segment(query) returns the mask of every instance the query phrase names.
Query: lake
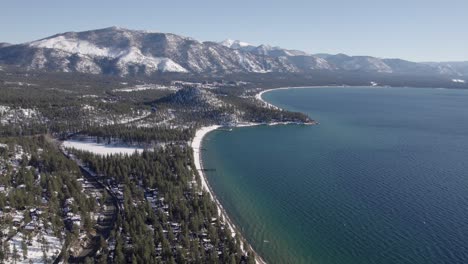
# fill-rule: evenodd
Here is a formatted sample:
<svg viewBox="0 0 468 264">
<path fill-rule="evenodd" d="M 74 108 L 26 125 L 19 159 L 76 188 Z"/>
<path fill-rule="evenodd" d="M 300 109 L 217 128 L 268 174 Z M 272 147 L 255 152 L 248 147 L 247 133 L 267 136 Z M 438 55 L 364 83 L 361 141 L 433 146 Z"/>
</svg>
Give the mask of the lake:
<svg viewBox="0 0 468 264">
<path fill-rule="evenodd" d="M 280 90 L 265 93 L 262 98 L 282 108 L 305 113 L 321 123 L 316 126 L 286 125 L 236 128 L 231 131 L 215 131 L 204 137 L 202 155 L 204 167 L 217 169 L 206 173 L 210 184 L 230 216 L 259 254 L 270 263 L 325 263 L 329 264 L 398 263 L 468 263 L 468 91 L 460 90 L 411 88 L 325 88 Z"/>
</svg>

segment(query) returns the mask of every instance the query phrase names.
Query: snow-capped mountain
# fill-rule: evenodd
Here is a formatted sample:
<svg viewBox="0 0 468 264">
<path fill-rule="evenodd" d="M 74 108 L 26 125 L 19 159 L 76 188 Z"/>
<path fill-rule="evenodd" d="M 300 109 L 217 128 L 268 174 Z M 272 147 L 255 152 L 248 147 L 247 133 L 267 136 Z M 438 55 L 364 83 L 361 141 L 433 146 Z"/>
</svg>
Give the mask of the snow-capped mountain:
<svg viewBox="0 0 468 264">
<path fill-rule="evenodd" d="M 430 66 L 435 67 L 438 69 L 441 74 L 451 75 L 458 76 L 468 76 L 468 62 L 430 62 L 426 63 L 423 63 Z"/>
<path fill-rule="evenodd" d="M 276 57 L 285 56 L 303 56 L 310 55 L 305 52 L 296 50 L 292 50 L 284 49 L 280 47 L 273 47 L 269 45 L 264 44 L 257 46 L 244 42 L 236 40 L 227 39 L 219 43 L 224 46 L 233 49 L 240 50 L 250 52 L 259 55 Z"/>
<path fill-rule="evenodd" d="M 334 69 L 338 69 L 350 71 L 357 71 L 400 74 L 413 75 L 439 75 L 460 76 L 464 76 L 468 77 L 468 62 L 428 63 L 419 63 L 398 59 L 385 59 L 368 56 L 350 56 L 343 54 L 338 54 L 334 55 L 328 54 L 314 54 L 315 57 L 321 58 L 329 63 Z"/>
<path fill-rule="evenodd" d="M 212 42 L 201 42 L 190 38 L 168 33 L 160 33 L 113 27 L 102 29 L 80 32 L 69 32 L 55 35 L 43 39 L 16 45 L 0 44 L 0 64 L 14 65 L 32 70 L 90 73 L 94 74 L 131 75 L 150 75 L 157 72 L 224 74 L 235 73 L 260 73 L 275 72 L 308 74 L 314 70 L 345 71 L 390 74 L 396 73 L 403 74 L 433 75 L 468 76 L 468 63 L 417 63 L 396 59 L 383 59 L 366 56 L 350 56 L 342 54 L 333 55 L 323 54 L 312 55 L 305 52 L 266 45 L 255 46 L 242 41 L 226 40 L 220 43 Z"/>
<path fill-rule="evenodd" d="M 238 40 L 227 39 L 219 43 L 220 44 L 226 47 L 233 49 L 239 49 L 243 50 L 248 51 L 255 48 L 255 46 L 249 43 L 240 41 Z"/>
<path fill-rule="evenodd" d="M 151 74 L 155 72 L 188 72 L 197 73 L 206 72 L 210 73 L 219 72 L 225 73 L 240 72 L 293 72 L 300 71 L 292 63 L 278 58 L 270 58 L 260 57 L 248 52 L 234 50 L 213 42 L 202 43 L 191 38 L 165 33 L 154 33 L 113 27 L 103 29 L 81 32 L 70 32 L 56 35 L 43 39 L 27 43 L 0 48 L 0 63 L 18 65 L 29 69 L 54 71 L 117 74 L 122 75 Z"/>
</svg>

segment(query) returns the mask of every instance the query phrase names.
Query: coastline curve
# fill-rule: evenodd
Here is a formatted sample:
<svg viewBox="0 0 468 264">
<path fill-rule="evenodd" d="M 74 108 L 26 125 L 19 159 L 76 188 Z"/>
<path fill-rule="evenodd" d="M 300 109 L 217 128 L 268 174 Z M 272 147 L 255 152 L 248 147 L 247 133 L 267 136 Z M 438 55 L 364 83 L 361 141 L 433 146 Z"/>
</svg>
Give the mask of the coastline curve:
<svg viewBox="0 0 468 264">
<path fill-rule="evenodd" d="M 211 188 L 208 181 L 206 176 L 203 170 L 203 166 L 201 156 L 202 142 L 204 137 L 209 133 L 222 127 L 223 126 L 217 125 L 213 125 L 209 126 L 202 127 L 196 131 L 195 136 L 191 143 L 193 154 L 195 168 L 196 168 L 198 172 L 200 177 L 202 190 L 205 190 L 209 194 L 211 199 L 215 202 L 218 211 L 218 215 L 221 219 L 227 225 L 231 232 L 233 237 L 237 235 L 239 236 L 241 243 L 240 247 L 245 255 L 248 249 L 255 254 L 255 262 L 258 264 L 267 264 L 258 253 L 254 250 L 252 246 L 244 237 L 234 224 L 225 210 L 217 198 L 214 192 Z M 253 126 L 257 124 L 252 124 L 250 125 L 242 125 L 245 126 Z"/>
</svg>

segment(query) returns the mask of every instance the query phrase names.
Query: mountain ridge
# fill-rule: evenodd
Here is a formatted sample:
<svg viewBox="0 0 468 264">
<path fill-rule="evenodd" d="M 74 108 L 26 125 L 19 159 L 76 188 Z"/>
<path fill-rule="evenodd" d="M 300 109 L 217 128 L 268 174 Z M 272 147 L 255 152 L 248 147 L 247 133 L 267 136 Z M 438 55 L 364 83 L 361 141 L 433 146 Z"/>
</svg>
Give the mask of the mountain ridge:
<svg viewBox="0 0 468 264">
<path fill-rule="evenodd" d="M 117 27 L 76 32 L 71 31 L 20 44 L 0 44 L 0 64 L 14 65 L 31 70 L 37 70 L 132 76 L 149 75 L 168 72 L 200 74 L 263 73 L 270 72 L 308 74 L 314 70 L 343 71 L 392 74 L 437 75 L 456 77 L 468 77 L 468 63 L 460 62 L 420 63 L 397 59 L 385 59 L 368 56 L 351 56 L 344 54 L 310 54 L 302 51 L 285 49 L 262 44 L 258 46 L 236 40 L 226 40 L 222 42 L 205 41 L 201 42 L 192 38 L 174 34 L 139 30 L 133 30 Z"/>
</svg>

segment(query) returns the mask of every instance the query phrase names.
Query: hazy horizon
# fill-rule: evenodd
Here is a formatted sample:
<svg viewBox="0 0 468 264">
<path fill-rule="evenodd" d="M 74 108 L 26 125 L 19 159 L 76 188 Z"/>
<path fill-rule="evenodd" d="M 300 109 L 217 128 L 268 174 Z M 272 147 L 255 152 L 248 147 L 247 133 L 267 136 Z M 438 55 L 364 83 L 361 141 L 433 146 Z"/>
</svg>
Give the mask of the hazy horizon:
<svg viewBox="0 0 468 264">
<path fill-rule="evenodd" d="M 32 41 L 60 33 L 72 31 L 84 31 L 115 26 L 133 29 L 171 33 L 191 37 L 200 41 L 221 41 L 225 39 L 239 40 L 257 45 L 264 44 L 290 49 L 300 50 L 313 54 L 325 53 L 332 54 L 342 53 L 354 56 L 372 56 L 382 58 L 397 58 L 419 62 L 429 62 L 468 61 L 468 38 L 465 27 L 468 23 L 468 2 L 464 1 L 450 0 L 443 3 L 436 1 L 413 1 L 409 3 L 402 0 L 397 0 L 390 3 L 378 3 L 368 0 L 349 2 L 335 0 L 324 3 L 317 1 L 304 2 L 295 0 L 286 3 L 261 3 L 242 0 L 234 3 L 220 3 L 215 1 L 158 3 L 146 0 L 129 3 L 118 1 L 97 1 L 83 0 L 80 5 L 51 0 L 28 3 L 27 9 L 19 1 L 3 4 L 4 13 L 0 18 L 0 42 L 16 44 Z"/>
</svg>

